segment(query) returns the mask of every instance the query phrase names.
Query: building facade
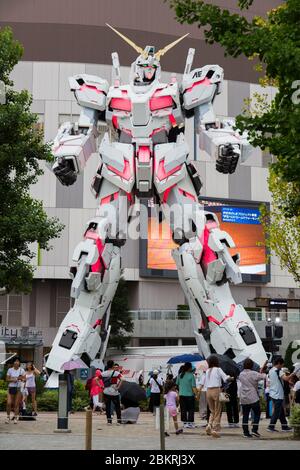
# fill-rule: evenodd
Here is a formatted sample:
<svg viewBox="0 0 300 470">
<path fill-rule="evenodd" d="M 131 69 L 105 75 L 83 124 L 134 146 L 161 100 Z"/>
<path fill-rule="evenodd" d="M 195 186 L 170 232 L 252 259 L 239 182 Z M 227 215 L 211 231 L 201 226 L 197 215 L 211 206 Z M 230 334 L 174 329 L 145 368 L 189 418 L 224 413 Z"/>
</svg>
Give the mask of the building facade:
<svg viewBox="0 0 300 470">
<path fill-rule="evenodd" d="M 121 30 L 139 45 L 153 44 L 162 47 L 184 33 L 190 32 L 190 36 L 162 59 L 163 80 L 170 80 L 172 72 L 176 72 L 179 81 L 184 68 L 188 47 L 196 48 L 194 66 L 198 67 L 210 63 L 217 63 L 225 69 L 225 78 L 222 94 L 215 99 L 215 110 L 218 117 L 234 117 L 243 110 L 245 100 L 253 97 L 258 92 L 265 94 L 270 101 L 277 91 L 271 87 L 263 89 L 258 85 L 259 74 L 254 71 L 254 63 L 241 58 L 237 59 L 225 58 L 220 47 L 206 45 L 201 31 L 195 26 L 180 25 L 174 19 L 174 12 L 161 0 L 113 0 L 109 2 L 102 0 L 72 1 L 46 0 L 21 2 L 17 0 L 0 3 L 0 26 L 11 25 L 16 38 L 24 45 L 24 56 L 11 75 L 17 90 L 26 89 L 33 95 L 32 111 L 36 113 L 46 141 L 53 139 L 60 124 L 65 121 L 75 121 L 81 111 L 68 87 L 68 77 L 78 73 L 94 74 L 111 81 L 111 51 L 119 51 L 123 83 L 128 80 L 130 64 L 135 60 L 135 52 L 104 25 L 109 23 Z M 0 337 L 5 339 L 8 348 L 19 353 L 22 357 L 40 362 L 42 357 L 50 348 L 58 326 L 71 305 L 69 271 L 74 247 L 81 239 L 86 223 L 95 213 L 96 202 L 90 191 L 90 185 L 98 165 L 98 157 L 95 153 L 90 159 L 84 173 L 72 187 L 63 187 L 46 166 L 37 184 L 32 187 L 32 195 L 42 201 L 49 216 L 57 216 L 64 225 L 61 237 L 52 242 L 52 250 L 35 257 L 36 270 L 31 294 L 0 296 Z M 193 344 L 193 335 L 188 315 L 180 306 L 187 303 L 177 280 L 172 278 L 142 277 L 140 267 L 140 244 L 138 240 L 128 240 L 123 250 L 123 276 L 128 282 L 129 299 L 135 326 L 131 346 L 143 346 Z M 192 128 L 188 137 L 190 146 L 197 158 L 203 181 L 202 196 L 209 198 L 218 198 L 225 200 L 271 202 L 267 185 L 268 167 L 272 157 L 257 149 L 248 161 L 239 166 L 235 174 L 227 176 L 216 172 L 215 163 L 210 156 L 198 151 L 198 143 Z M 298 339 L 300 334 L 300 291 L 289 274 L 280 268 L 278 260 L 273 256 L 270 261 L 271 275 L 269 283 L 247 283 L 231 287 L 236 301 L 251 310 L 260 335 L 264 336 L 264 326 L 270 310 L 270 299 L 282 299 L 288 303 L 283 307 L 274 309 L 274 315 L 280 314 L 285 325 L 284 346 L 292 339 Z M 281 1 L 266 0 L 255 4 L 246 15 L 263 15 Z M 232 12 L 236 7 L 235 0 L 215 0 L 216 4 L 228 7 Z"/>
</svg>

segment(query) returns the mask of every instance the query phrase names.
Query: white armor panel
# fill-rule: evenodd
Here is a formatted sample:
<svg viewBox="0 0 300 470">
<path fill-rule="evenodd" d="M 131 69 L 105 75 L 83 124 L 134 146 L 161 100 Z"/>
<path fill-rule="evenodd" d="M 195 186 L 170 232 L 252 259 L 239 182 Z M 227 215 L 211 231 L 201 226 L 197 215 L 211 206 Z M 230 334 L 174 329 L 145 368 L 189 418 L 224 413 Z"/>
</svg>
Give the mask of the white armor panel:
<svg viewBox="0 0 300 470">
<path fill-rule="evenodd" d="M 183 95 L 183 100 L 184 108 L 188 110 L 207 103 L 213 102 L 215 95 L 220 93 L 220 85 L 222 82 L 224 73 L 222 68 L 217 65 L 207 65 L 205 67 L 193 70 L 189 73 L 184 75 L 181 87 L 181 92 Z"/>
<path fill-rule="evenodd" d="M 75 92 L 74 93 L 79 105 L 87 107 L 101 111 L 104 111 L 106 106 L 106 97 L 109 87 L 109 85 L 107 81 L 96 76 L 89 75 L 85 74 L 80 74 L 69 78 L 70 90 Z"/>
</svg>

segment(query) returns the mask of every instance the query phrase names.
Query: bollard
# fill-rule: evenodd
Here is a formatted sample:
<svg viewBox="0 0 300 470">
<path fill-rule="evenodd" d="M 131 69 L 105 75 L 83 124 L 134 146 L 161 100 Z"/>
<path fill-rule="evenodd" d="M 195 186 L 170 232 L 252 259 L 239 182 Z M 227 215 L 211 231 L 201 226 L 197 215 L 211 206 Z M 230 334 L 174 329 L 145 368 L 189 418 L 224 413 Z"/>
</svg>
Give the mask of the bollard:
<svg viewBox="0 0 300 470">
<path fill-rule="evenodd" d="M 85 450 L 91 450 L 92 448 L 92 410 L 86 410 L 86 419 L 85 446 Z"/>
<path fill-rule="evenodd" d="M 66 373 L 62 374 L 59 374 L 59 381 L 58 404 L 58 408 L 57 429 L 53 432 L 69 433 L 72 431 L 68 427 L 68 384 L 67 377 Z"/>
<path fill-rule="evenodd" d="M 159 412 L 160 410 L 160 450 L 165 450 L 165 427 L 164 408 L 164 404 L 162 403 L 160 403 Z"/>
</svg>

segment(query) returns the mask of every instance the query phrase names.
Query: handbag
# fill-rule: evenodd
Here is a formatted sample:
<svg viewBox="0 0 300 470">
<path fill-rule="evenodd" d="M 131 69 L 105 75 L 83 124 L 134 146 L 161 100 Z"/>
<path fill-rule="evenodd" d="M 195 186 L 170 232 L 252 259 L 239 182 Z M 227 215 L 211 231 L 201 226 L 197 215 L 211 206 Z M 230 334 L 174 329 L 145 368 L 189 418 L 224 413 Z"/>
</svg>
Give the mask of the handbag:
<svg viewBox="0 0 300 470">
<path fill-rule="evenodd" d="M 219 394 L 219 402 L 223 402 L 228 403 L 230 400 L 230 398 L 228 394 L 222 391 Z"/>
</svg>

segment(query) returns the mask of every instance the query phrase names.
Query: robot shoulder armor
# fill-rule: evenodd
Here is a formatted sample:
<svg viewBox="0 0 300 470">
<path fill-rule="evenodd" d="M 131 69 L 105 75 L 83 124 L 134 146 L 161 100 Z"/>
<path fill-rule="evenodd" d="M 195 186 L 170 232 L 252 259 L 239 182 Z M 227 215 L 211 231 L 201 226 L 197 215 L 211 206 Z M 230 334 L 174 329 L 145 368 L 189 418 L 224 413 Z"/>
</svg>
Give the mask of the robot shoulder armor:
<svg viewBox="0 0 300 470">
<path fill-rule="evenodd" d="M 219 84 L 223 81 L 224 73 L 223 69 L 217 65 L 206 65 L 206 66 L 192 70 L 191 72 L 183 76 L 182 84 L 180 88 L 182 93 L 188 90 L 195 85 L 208 84 Z"/>
<path fill-rule="evenodd" d="M 69 82 L 70 88 L 74 93 L 79 105 L 90 108 L 95 109 L 102 111 L 105 109 L 106 100 L 106 96 L 109 89 L 109 85 L 107 80 L 101 78 L 96 76 L 84 74 L 79 74 L 69 78 Z"/>
</svg>

